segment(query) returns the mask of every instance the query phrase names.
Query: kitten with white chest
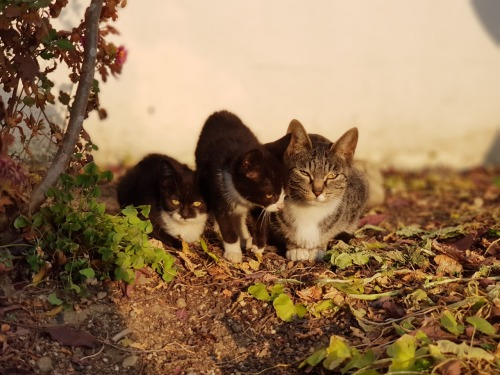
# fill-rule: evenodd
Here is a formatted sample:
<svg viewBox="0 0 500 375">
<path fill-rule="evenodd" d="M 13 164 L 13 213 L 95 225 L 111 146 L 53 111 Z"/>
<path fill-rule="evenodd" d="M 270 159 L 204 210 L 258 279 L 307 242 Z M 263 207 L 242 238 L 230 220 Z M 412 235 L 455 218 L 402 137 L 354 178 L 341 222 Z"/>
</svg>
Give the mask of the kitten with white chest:
<svg viewBox="0 0 500 375">
<path fill-rule="evenodd" d="M 181 248 L 181 240 L 189 243 L 197 241 L 203 233 L 208 216 L 205 202 L 199 190 L 197 174 L 187 166 L 166 155 L 156 154 L 150 154 L 142 159 L 139 163 L 129 170 L 120 180 L 117 187 L 118 200 L 121 207 L 132 205 L 150 205 L 151 209 L 149 217 L 153 225 L 153 236 L 166 244 L 177 248 Z"/>
<path fill-rule="evenodd" d="M 357 226 L 357 222 L 364 210 L 368 196 L 368 184 L 362 172 L 353 167 L 352 162 L 358 138 L 357 128 L 350 129 L 334 143 L 322 136 L 307 133 L 301 123 L 292 119 L 288 131 L 292 136 L 285 155 L 285 161 L 289 169 L 287 196 L 284 207 L 275 217 L 274 228 L 278 234 L 286 243 L 286 257 L 291 260 L 321 260 L 325 254 L 328 242 L 341 233 L 353 233 Z"/>
<path fill-rule="evenodd" d="M 291 135 L 288 135 L 273 143 L 261 144 L 249 128 L 235 115 L 227 111 L 213 113 L 206 121 L 201 131 L 195 153 L 196 165 L 200 175 L 200 185 L 209 209 L 214 216 L 222 236 L 225 258 L 234 263 L 243 261 L 241 247 L 262 253 L 267 241 L 267 226 L 269 213 L 279 211 L 283 206 L 287 174 L 282 159 Z M 248 213 L 255 208 L 260 209 L 260 216 L 251 235 L 246 224 Z"/>
</svg>

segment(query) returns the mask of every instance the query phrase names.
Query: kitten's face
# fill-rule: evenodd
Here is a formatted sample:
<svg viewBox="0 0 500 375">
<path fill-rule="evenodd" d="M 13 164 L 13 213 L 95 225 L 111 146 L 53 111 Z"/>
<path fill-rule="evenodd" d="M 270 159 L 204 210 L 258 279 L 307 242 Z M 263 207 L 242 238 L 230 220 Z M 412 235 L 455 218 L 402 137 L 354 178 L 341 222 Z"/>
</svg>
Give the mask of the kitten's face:
<svg viewBox="0 0 500 375">
<path fill-rule="evenodd" d="M 303 127 L 298 121 L 294 120 L 289 127 L 289 131 L 292 135 L 292 139 L 286 153 L 285 158 L 290 172 L 287 194 L 292 200 L 305 202 L 318 205 L 342 199 L 347 183 L 347 178 L 357 142 L 357 128 L 347 131 L 335 144 L 320 135 L 308 135 Z"/>
<path fill-rule="evenodd" d="M 233 182 L 236 189 L 241 196 L 247 200 L 264 208 L 268 211 L 273 212 L 277 211 L 283 207 L 284 198 L 284 194 L 287 178 L 283 164 L 276 156 L 266 150 L 255 149 L 247 153 L 241 158 L 237 162 L 236 170 L 233 176 Z"/>
<path fill-rule="evenodd" d="M 162 208 L 175 220 L 179 222 L 189 222 L 197 219 L 202 214 L 206 214 L 207 208 L 205 203 L 199 191 L 194 172 L 190 171 L 185 171 L 181 173 L 174 170 L 172 166 L 167 162 L 163 162 L 161 168 L 160 188 Z"/>
</svg>

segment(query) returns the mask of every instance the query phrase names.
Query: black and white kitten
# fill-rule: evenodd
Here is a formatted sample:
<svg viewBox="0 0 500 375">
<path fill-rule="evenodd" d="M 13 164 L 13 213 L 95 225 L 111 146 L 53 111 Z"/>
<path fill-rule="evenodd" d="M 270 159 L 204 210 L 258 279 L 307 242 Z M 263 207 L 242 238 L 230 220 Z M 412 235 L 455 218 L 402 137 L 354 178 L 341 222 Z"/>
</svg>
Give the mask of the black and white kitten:
<svg viewBox="0 0 500 375">
<path fill-rule="evenodd" d="M 368 197 L 368 184 L 364 174 L 353 165 L 353 158 L 358 139 L 358 129 L 353 128 L 344 133 L 335 143 L 320 135 L 308 134 L 300 122 L 293 120 L 290 124 L 288 131 L 292 136 L 285 157 L 289 172 L 287 195 L 284 207 L 275 217 L 275 228 L 286 244 L 286 257 L 292 260 L 321 260 L 325 254 L 328 243 L 336 236 L 342 233 L 352 234 L 357 227 L 358 220 L 364 211 Z"/>
<path fill-rule="evenodd" d="M 196 174 L 187 166 L 168 156 L 159 154 L 150 154 L 145 157 L 125 174 L 120 180 L 117 187 L 118 200 L 121 207 L 132 205 L 151 205 L 150 218 L 153 225 L 153 236 L 170 246 L 181 247 L 180 240 L 190 243 L 198 240 L 203 232 L 208 217 L 206 204 L 200 192 Z"/>
<path fill-rule="evenodd" d="M 213 113 L 206 121 L 201 131 L 195 153 L 196 164 L 200 179 L 200 185 L 209 210 L 214 215 L 222 236 L 225 258 L 232 262 L 242 262 L 241 246 L 262 254 L 267 241 L 267 225 L 269 213 L 279 211 L 283 206 L 287 174 L 282 159 L 290 138 L 290 134 L 273 143 L 261 144 L 249 128 L 235 115 L 227 111 Z M 246 223 L 249 211 L 256 208 L 262 210 L 253 231 L 253 242 Z"/>
</svg>

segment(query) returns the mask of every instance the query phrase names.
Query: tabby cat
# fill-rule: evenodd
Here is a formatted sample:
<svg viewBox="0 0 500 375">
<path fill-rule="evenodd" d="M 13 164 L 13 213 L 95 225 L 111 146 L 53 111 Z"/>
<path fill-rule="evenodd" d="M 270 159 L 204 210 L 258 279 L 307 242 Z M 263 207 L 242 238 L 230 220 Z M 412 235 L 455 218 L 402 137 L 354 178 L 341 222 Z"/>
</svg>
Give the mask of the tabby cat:
<svg viewBox="0 0 500 375">
<path fill-rule="evenodd" d="M 353 167 L 352 162 L 358 138 L 358 128 L 351 128 L 334 143 L 322 136 L 312 134 L 308 135 L 300 122 L 293 119 L 288 128 L 291 139 L 284 157 L 289 169 L 288 189 L 284 207 L 275 217 L 275 228 L 286 244 L 286 257 L 291 260 L 321 260 L 325 254 L 328 243 L 336 236 L 342 233 L 352 233 L 357 227 L 357 222 L 364 210 L 368 196 L 368 185 L 363 173 Z"/>
<path fill-rule="evenodd" d="M 179 248 L 182 240 L 190 243 L 198 240 L 203 232 L 208 215 L 206 205 L 199 191 L 197 176 L 189 167 L 166 155 L 156 154 L 150 154 L 145 157 L 125 174 L 120 180 L 117 187 L 118 200 L 122 208 L 128 205 L 151 205 L 150 218 L 153 225 L 153 236 L 170 246 Z"/>
<path fill-rule="evenodd" d="M 283 206 L 287 175 L 283 162 L 283 156 L 290 138 L 290 134 L 273 143 L 261 144 L 249 128 L 233 113 L 226 111 L 213 113 L 206 121 L 201 131 L 195 153 L 196 165 L 200 175 L 200 185 L 209 210 L 214 216 L 222 236 L 225 258 L 232 262 L 242 262 L 241 246 L 262 254 L 267 240 L 267 226 L 269 213 L 279 211 Z M 253 231 L 253 240 L 246 223 L 249 211 L 256 208 L 260 209 L 260 216 Z"/>
</svg>

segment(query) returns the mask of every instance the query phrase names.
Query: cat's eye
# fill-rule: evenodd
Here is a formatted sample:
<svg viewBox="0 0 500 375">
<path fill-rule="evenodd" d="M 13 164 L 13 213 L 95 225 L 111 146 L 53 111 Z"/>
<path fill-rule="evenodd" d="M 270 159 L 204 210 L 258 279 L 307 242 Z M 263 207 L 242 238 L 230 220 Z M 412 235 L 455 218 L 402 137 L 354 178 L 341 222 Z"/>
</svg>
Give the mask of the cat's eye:
<svg viewBox="0 0 500 375">
<path fill-rule="evenodd" d="M 300 173 L 304 176 L 308 178 L 311 178 L 311 176 L 307 171 L 303 170 L 299 170 Z"/>
<path fill-rule="evenodd" d="M 171 202 L 173 205 L 178 206 L 180 204 L 179 200 L 173 199 L 172 198 Z"/>
<path fill-rule="evenodd" d="M 273 194 L 268 194 L 267 193 L 266 198 L 269 199 L 273 198 Z"/>
<path fill-rule="evenodd" d="M 334 179 L 338 177 L 338 176 L 337 174 L 329 173 L 326 178 L 329 179 Z"/>
<path fill-rule="evenodd" d="M 192 205 L 195 207 L 197 207 L 201 206 L 202 202 L 200 201 L 194 201 Z"/>
</svg>

